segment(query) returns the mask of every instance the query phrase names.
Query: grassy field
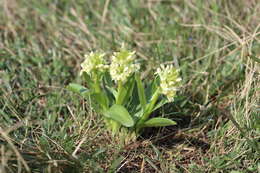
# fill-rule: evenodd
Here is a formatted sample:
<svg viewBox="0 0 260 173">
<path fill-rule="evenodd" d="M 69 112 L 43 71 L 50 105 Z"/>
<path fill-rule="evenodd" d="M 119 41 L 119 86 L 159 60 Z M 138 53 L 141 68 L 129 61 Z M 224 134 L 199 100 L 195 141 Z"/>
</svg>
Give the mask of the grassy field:
<svg viewBox="0 0 260 173">
<path fill-rule="evenodd" d="M 150 0 L 85 0 L 55 0 L 51 1 L 19 0 L 0 0 L 0 169 L 0 173 L 25 172 L 67 173 L 78 172 L 139 172 L 143 173 L 158 172 L 167 173 L 182 172 L 199 173 L 212 172 L 253 173 L 260 172 L 260 144 L 260 4 L 255 0 Z M 126 145 L 122 144 L 120 137 L 112 137 L 99 116 L 92 110 L 89 102 L 70 92 L 65 88 L 70 82 L 79 83 L 83 82 L 79 75 L 80 65 L 84 59 L 84 54 L 94 50 L 100 50 L 110 53 L 117 50 L 123 42 L 130 48 L 137 52 L 137 59 L 141 63 L 144 75 L 148 75 L 156 69 L 160 63 L 173 64 L 181 69 L 181 75 L 184 84 L 174 102 L 155 112 L 179 122 L 177 126 L 147 129 L 137 141 Z"/>
</svg>

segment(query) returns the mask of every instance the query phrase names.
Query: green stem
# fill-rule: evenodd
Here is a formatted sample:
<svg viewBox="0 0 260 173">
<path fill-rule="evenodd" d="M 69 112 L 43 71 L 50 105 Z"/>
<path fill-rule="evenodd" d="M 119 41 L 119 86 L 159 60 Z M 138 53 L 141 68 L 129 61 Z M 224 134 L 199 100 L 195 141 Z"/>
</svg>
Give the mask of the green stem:
<svg viewBox="0 0 260 173">
<path fill-rule="evenodd" d="M 99 84 L 98 75 L 94 74 L 96 75 L 93 75 L 94 82 L 93 80 L 94 84 L 93 88 L 94 86 L 94 92 L 96 93 L 100 93 L 101 89 Z"/>
<path fill-rule="evenodd" d="M 95 80 L 94 89 L 96 93 L 100 93 L 101 89 L 99 85 L 99 83 L 100 82 L 96 81 Z"/>
<path fill-rule="evenodd" d="M 122 96 L 123 98 L 122 94 L 122 90 L 123 86 L 121 81 L 119 81 L 118 84 L 118 92 L 116 100 L 116 104 L 120 105 L 123 103 L 123 99 Z"/>
<path fill-rule="evenodd" d="M 119 82 L 118 85 L 118 94 L 116 100 L 116 104 L 121 105 L 123 101 L 121 94 L 122 96 L 122 86 L 123 88 L 122 82 Z M 114 136 L 118 131 L 121 125 L 116 121 L 115 121 L 111 119 L 111 123 L 112 133 Z"/>
</svg>

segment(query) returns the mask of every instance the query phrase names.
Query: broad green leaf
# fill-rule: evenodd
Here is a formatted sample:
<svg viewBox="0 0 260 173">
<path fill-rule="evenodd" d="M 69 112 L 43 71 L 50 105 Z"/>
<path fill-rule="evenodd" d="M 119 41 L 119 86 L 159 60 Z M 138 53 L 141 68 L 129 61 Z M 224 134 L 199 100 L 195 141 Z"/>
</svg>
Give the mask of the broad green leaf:
<svg viewBox="0 0 260 173">
<path fill-rule="evenodd" d="M 132 127 L 134 124 L 134 122 L 131 116 L 124 106 L 119 105 L 115 104 L 106 112 L 105 111 L 105 115 L 110 118 L 118 122 L 124 126 L 128 127 Z"/>
<path fill-rule="evenodd" d="M 107 95 L 103 92 L 102 91 L 98 93 L 93 93 L 91 96 L 92 100 L 93 100 L 97 101 L 95 102 L 102 106 L 102 108 L 106 110 L 107 108 L 108 110 L 109 105 L 109 101 Z"/>
<path fill-rule="evenodd" d="M 135 78 L 135 79 L 137 83 L 138 94 L 141 105 L 143 109 L 145 109 L 146 103 L 146 99 L 145 92 L 142 82 L 140 78 L 140 73 L 136 73 Z"/>
<path fill-rule="evenodd" d="M 152 118 L 148 120 L 145 122 L 144 123 L 142 126 L 145 127 L 160 127 L 174 125 L 178 124 L 176 122 L 166 118 L 157 117 L 159 118 Z"/>
<path fill-rule="evenodd" d="M 67 86 L 67 90 L 68 89 L 73 92 L 74 92 L 83 96 L 86 96 L 91 93 L 90 92 L 88 89 L 81 85 L 73 83 L 71 83 Z"/>
<path fill-rule="evenodd" d="M 117 99 L 116 103 L 122 105 L 124 105 L 129 99 L 132 95 L 133 90 L 135 82 L 136 81 L 131 78 L 129 78 L 127 82 L 123 85 L 121 83 L 121 87 L 120 85 L 119 90 L 117 95 Z"/>
<path fill-rule="evenodd" d="M 83 72 L 83 77 L 86 83 L 88 88 L 93 89 L 94 83 L 90 76 L 85 72 Z"/>
</svg>

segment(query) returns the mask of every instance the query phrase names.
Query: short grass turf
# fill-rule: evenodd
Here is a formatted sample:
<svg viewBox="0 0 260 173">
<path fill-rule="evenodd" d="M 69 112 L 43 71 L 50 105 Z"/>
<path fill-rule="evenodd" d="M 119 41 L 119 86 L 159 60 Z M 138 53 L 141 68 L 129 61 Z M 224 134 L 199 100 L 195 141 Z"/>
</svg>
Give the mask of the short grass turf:
<svg viewBox="0 0 260 173">
<path fill-rule="evenodd" d="M 63 0 L 48 1 L 22 0 L 1 0 L 0 5 L 0 168 L 0 173 L 25 172 L 67 173 L 78 172 L 161 172 L 165 173 L 178 172 L 228 172 L 239 173 L 260 171 L 259 155 L 260 121 L 260 63 L 260 4 L 255 0 L 234 1 L 202 0 L 101 0 L 91 1 L 79 0 L 75 1 Z M 100 117 L 92 110 L 89 102 L 66 90 L 66 86 L 71 82 L 84 84 L 79 75 L 80 65 L 86 53 L 97 50 L 109 53 L 117 50 L 123 42 L 132 50 L 137 51 L 137 59 L 142 65 L 143 75 L 150 75 L 160 63 L 173 64 L 181 69 L 183 85 L 174 102 L 167 105 L 153 114 L 166 116 L 178 122 L 178 126 L 146 129 L 137 141 L 124 145 L 119 137 L 112 137 L 105 127 Z"/>
</svg>

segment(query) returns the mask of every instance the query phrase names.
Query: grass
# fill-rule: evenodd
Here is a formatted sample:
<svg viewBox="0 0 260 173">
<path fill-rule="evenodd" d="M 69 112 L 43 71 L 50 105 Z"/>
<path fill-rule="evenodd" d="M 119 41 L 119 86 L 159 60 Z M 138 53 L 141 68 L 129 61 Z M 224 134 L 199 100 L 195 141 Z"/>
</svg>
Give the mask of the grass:
<svg viewBox="0 0 260 173">
<path fill-rule="evenodd" d="M 0 147 L 0 172 L 6 173 L 13 172 L 177 172 L 260 172 L 259 149 L 260 75 L 259 57 L 260 43 L 260 4 L 255 1 L 214 1 L 193 0 L 145 1 L 131 0 L 65 1 L 1 0 L 0 5 Z M 137 142 L 126 145 L 122 144 L 122 137 L 112 138 L 99 117 L 91 109 L 91 103 L 64 89 L 70 82 L 81 83 L 79 72 L 84 53 L 94 50 L 103 50 L 109 53 L 118 49 L 123 42 L 137 52 L 138 60 L 143 64 L 144 80 L 148 80 L 149 74 L 161 63 L 172 63 L 180 67 L 184 85 L 175 102 L 156 112 L 177 121 L 179 126 L 156 129 L 147 129 Z"/>
</svg>

